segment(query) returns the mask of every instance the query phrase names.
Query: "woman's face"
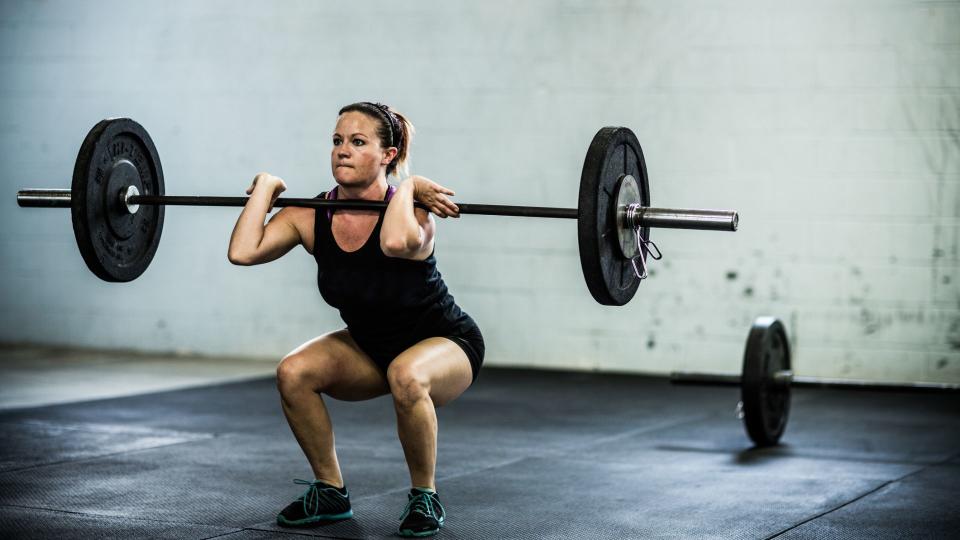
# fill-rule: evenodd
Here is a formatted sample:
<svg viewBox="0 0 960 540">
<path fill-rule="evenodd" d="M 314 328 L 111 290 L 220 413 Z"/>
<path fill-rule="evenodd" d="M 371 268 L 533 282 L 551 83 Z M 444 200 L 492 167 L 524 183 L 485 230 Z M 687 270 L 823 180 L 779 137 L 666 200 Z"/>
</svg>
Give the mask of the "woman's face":
<svg viewBox="0 0 960 540">
<path fill-rule="evenodd" d="M 394 148 L 383 148 L 376 133 L 378 122 L 365 114 L 355 111 L 350 111 L 341 115 L 338 119 L 332 139 L 331 164 L 333 175 L 338 184 L 346 186 L 363 186 L 368 185 L 377 179 L 382 170 L 385 174 L 386 166 L 396 153 Z"/>
</svg>

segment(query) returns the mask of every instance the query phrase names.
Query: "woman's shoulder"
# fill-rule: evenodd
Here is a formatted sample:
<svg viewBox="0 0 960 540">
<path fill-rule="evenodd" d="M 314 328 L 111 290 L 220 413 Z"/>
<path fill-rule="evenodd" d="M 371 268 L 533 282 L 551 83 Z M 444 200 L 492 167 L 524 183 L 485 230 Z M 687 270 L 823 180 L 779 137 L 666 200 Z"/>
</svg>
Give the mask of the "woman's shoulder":
<svg viewBox="0 0 960 540">
<path fill-rule="evenodd" d="M 307 226 L 312 229 L 315 219 L 317 209 L 306 207 L 289 206 L 282 209 L 278 213 L 278 217 L 282 215 L 284 219 L 289 221 L 298 226 L 302 225 Z M 320 199 L 327 198 L 329 192 L 322 192 L 313 199 Z"/>
<path fill-rule="evenodd" d="M 298 207 L 290 206 L 282 209 L 280 213 L 285 214 L 289 219 L 297 221 L 302 221 L 304 222 L 309 221 L 312 227 L 317 210 L 313 208 L 305 207 Z"/>
<path fill-rule="evenodd" d="M 302 239 L 313 238 L 316 211 L 312 208 L 298 207 L 285 207 L 278 212 L 275 218 L 291 225 L 297 230 Z"/>
</svg>

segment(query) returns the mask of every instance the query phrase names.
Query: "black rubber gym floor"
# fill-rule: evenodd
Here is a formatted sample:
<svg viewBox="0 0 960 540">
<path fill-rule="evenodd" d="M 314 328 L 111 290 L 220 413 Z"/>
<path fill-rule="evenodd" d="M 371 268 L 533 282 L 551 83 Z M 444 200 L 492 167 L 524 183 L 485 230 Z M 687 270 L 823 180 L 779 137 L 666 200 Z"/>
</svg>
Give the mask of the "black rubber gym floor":
<svg viewBox="0 0 960 540">
<path fill-rule="evenodd" d="M 440 411 L 438 486 L 449 520 L 438 538 L 957 538 L 960 533 L 960 396 L 795 389 L 791 418 L 781 447 L 753 451 L 735 415 L 736 389 L 674 387 L 662 379 L 633 376 L 563 373 L 485 368 L 477 384 L 456 402 Z M 337 524 L 293 531 L 275 526 L 275 513 L 303 491 L 291 479 L 312 477 L 281 414 L 272 379 L 0 413 L 0 536 L 7 538 L 191 538 L 262 539 L 309 535 L 338 538 L 393 538 L 409 484 L 389 398 L 351 404 L 327 399 L 335 426 L 340 460 L 354 504 L 355 518 Z"/>
</svg>

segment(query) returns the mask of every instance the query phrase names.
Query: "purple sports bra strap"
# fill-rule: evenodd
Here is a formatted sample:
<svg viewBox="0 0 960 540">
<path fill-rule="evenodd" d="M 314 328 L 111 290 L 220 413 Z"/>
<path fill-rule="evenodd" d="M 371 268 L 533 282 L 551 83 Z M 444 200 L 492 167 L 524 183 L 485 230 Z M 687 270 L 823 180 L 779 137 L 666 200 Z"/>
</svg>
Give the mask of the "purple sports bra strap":
<svg viewBox="0 0 960 540">
<path fill-rule="evenodd" d="M 337 190 L 338 186 L 337 185 L 327 193 L 326 199 L 331 200 L 337 200 Z M 331 208 L 326 211 L 328 221 L 332 222 L 333 209 Z"/>
</svg>

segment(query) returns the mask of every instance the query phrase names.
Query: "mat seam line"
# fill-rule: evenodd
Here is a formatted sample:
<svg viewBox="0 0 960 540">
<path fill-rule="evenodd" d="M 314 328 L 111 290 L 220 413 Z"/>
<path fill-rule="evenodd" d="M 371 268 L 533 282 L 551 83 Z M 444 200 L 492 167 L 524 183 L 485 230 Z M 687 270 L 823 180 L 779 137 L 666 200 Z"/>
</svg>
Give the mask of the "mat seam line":
<svg viewBox="0 0 960 540">
<path fill-rule="evenodd" d="M 127 454 L 131 454 L 163 448 L 213 439 L 219 437 L 216 435 L 209 435 L 208 437 L 176 442 L 144 448 L 114 452 L 106 454 L 73 460 L 65 460 L 48 463 L 39 464 L 16 469 L 11 469 L 0 471 L 0 477 L 9 473 L 15 473 L 35 469 L 66 464 L 80 463 Z"/>
<path fill-rule="evenodd" d="M 709 416 L 707 413 L 702 415 L 692 416 L 679 421 L 662 423 L 638 428 L 607 437 L 599 441 L 595 440 L 581 445 L 575 445 L 546 452 L 539 455 L 531 455 L 527 454 L 483 467 L 475 470 L 451 474 L 437 477 L 437 482 L 455 479 L 512 465 L 527 459 L 538 459 L 546 456 L 563 457 L 570 452 L 580 449 L 646 432 L 651 432 L 701 420 Z M 406 492 L 409 488 L 403 487 L 364 496 L 352 498 L 356 501 L 363 501 L 396 493 Z"/>
<path fill-rule="evenodd" d="M 5 503 L 0 503 L 0 508 L 5 507 L 32 510 L 39 510 L 57 513 L 95 518 L 101 518 L 121 520 L 128 520 L 175 525 L 191 525 L 205 527 L 217 528 L 221 526 L 204 523 L 161 520 L 153 518 L 140 517 L 118 516 L 106 514 L 100 514 L 49 508 L 24 505 Z M 240 532 L 245 528 L 234 526 L 230 526 L 226 528 L 235 529 L 228 534 Z"/>
<path fill-rule="evenodd" d="M 210 537 L 205 537 L 199 540 L 212 540 L 218 538 L 222 538 L 245 531 L 256 532 L 268 532 L 288 536 L 296 536 L 318 538 L 322 538 L 343 539 L 352 540 L 347 537 L 339 536 L 333 536 L 333 537 L 316 534 L 310 534 L 291 531 L 259 528 L 255 526 L 249 526 L 238 530 Z"/>
<path fill-rule="evenodd" d="M 241 532 L 242 532 L 248 529 L 242 529 L 238 531 L 233 531 L 208 537 L 202 537 L 198 540 L 210 540 L 218 538 L 220 538 Z"/>
<path fill-rule="evenodd" d="M 276 533 L 288 535 L 317 538 L 339 539 L 346 540 L 362 540 L 363 537 L 358 538 L 342 536 L 343 535 L 328 536 L 324 534 L 317 533 L 316 529 L 311 530 L 316 534 L 301 533 L 294 530 L 283 530 L 260 528 L 253 526 L 242 529 L 251 531 Z"/>
<path fill-rule="evenodd" d="M 795 447 L 782 445 L 770 447 L 753 447 L 745 448 L 740 452 L 759 452 L 764 459 L 796 458 L 820 461 L 833 461 L 888 465 L 921 466 L 942 466 L 951 464 L 939 461 L 898 459 L 873 459 L 867 458 L 810 454 L 799 452 L 778 453 L 777 449 L 785 448 L 790 449 Z M 662 451 L 715 454 L 725 454 L 730 452 L 721 448 L 717 449 L 663 445 L 658 445 L 650 448 Z"/>
<path fill-rule="evenodd" d="M 12 413 L 19 414 L 35 409 L 40 410 L 54 407 L 93 404 L 92 403 L 141 397 L 185 391 L 192 391 L 200 389 L 214 388 L 236 384 L 244 384 L 274 378 L 276 374 L 265 374 L 263 375 L 253 375 L 235 380 L 230 379 L 199 384 L 195 386 L 187 386 L 164 389 L 150 390 L 143 393 L 126 394 L 122 395 L 84 398 L 78 400 L 52 403 L 16 406 L 5 408 L 0 408 L 0 414 Z"/>
<path fill-rule="evenodd" d="M 43 428 L 48 427 L 72 431 L 97 434 L 114 434 L 148 436 L 206 436 L 210 433 L 167 430 L 160 428 L 140 428 L 134 425 L 107 424 L 83 423 L 72 422 L 68 423 L 60 423 L 32 418 L 16 420 L 5 420 L 0 417 L 0 425 L 23 426 Z M 96 429 L 105 426 L 117 427 L 117 429 Z"/>
<path fill-rule="evenodd" d="M 106 514 L 89 513 L 42 507 L 15 504 L 5 503 L 0 503 L 0 507 L 15 508 L 29 510 L 40 510 L 55 513 L 94 518 L 98 518 L 122 520 L 130 520 L 142 522 L 167 524 L 172 525 L 184 525 L 217 528 L 222 526 L 185 521 L 172 521 L 141 517 L 117 516 Z M 203 540 L 209 540 L 234 534 L 245 531 L 249 531 L 270 532 L 291 535 L 316 537 L 316 535 L 299 533 L 292 531 L 279 531 L 271 529 L 259 528 L 255 526 L 227 526 L 231 530 L 227 532 L 208 537 L 203 537 Z M 327 538 L 340 538 L 338 537 L 331 537 L 321 536 Z"/>
<path fill-rule="evenodd" d="M 865 498 L 895 483 L 897 483 L 931 468 L 949 463 L 953 459 L 960 455 L 960 453 L 956 453 L 941 461 L 922 467 L 896 478 L 889 480 L 870 490 L 844 503 L 799 522 L 770 536 L 765 537 L 764 540 L 770 540 L 782 536 L 788 532 L 820 518 L 836 511 Z"/>
<path fill-rule="evenodd" d="M 544 453 L 546 455 L 560 455 L 567 454 L 573 451 L 581 450 L 608 443 L 643 433 L 650 433 L 664 429 L 676 427 L 710 418 L 712 414 L 702 413 L 704 414 L 691 415 L 676 421 L 669 421 L 636 428 L 590 441 L 585 443 L 575 444 L 549 451 Z"/>
<path fill-rule="evenodd" d="M 901 478 L 886 481 L 878 486 L 861 494 L 856 497 L 837 506 L 815 515 L 778 532 L 770 536 L 764 538 L 764 540 L 771 540 L 780 537 L 788 532 L 845 507 L 879 491 L 888 486 L 902 479 Z M 913 474 L 918 471 L 915 471 L 908 474 Z"/>
<path fill-rule="evenodd" d="M 507 466 L 517 463 L 526 459 L 530 459 L 530 456 L 525 455 L 518 457 L 503 461 L 493 464 L 471 471 L 455 473 L 445 476 L 440 476 L 436 478 L 436 482 L 450 480 Z M 406 487 L 402 487 L 367 495 L 360 497 L 355 497 L 351 499 L 356 502 L 369 500 L 388 495 L 408 492 L 410 488 Z"/>
</svg>

